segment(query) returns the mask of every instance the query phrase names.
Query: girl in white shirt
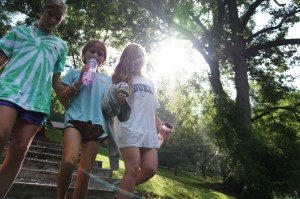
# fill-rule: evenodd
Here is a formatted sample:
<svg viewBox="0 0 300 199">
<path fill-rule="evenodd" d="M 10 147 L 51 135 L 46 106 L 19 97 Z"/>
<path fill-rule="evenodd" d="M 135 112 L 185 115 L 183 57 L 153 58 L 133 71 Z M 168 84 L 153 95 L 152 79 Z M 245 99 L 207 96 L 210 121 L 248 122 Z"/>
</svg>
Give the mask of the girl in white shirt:
<svg viewBox="0 0 300 199">
<path fill-rule="evenodd" d="M 135 186 L 147 181 L 155 175 L 158 166 L 157 151 L 159 147 L 157 133 L 157 128 L 160 129 L 162 125 L 155 111 L 160 107 L 155 88 L 153 82 L 149 79 L 142 75 L 142 68 L 145 64 L 145 54 L 140 45 L 133 43 L 127 46 L 123 51 L 118 64 L 117 65 L 112 76 L 112 80 L 114 84 L 121 82 L 125 82 L 129 85 L 130 95 L 128 98 L 128 102 L 131 108 L 131 113 L 129 119 L 125 122 L 119 122 L 116 118 L 115 123 L 115 131 L 121 154 L 123 158 L 125 166 L 125 173 L 119 185 L 118 199 L 128 198 L 132 198 Z"/>
</svg>

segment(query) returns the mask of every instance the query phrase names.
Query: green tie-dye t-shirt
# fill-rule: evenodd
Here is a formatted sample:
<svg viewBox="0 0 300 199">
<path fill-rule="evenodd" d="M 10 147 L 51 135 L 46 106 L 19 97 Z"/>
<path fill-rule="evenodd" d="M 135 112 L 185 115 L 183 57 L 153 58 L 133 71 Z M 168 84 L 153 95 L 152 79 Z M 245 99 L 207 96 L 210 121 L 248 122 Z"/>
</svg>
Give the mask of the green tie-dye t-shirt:
<svg viewBox="0 0 300 199">
<path fill-rule="evenodd" d="M 6 35 L 0 39 L 0 47 L 9 59 L 9 61 L 6 65 L 5 68 L 0 77 L 0 99 L 7 100 L 16 104 L 27 110 L 31 111 L 42 112 L 49 116 L 50 110 L 50 105 L 52 86 L 52 78 L 54 73 L 63 72 L 67 54 L 67 46 L 65 41 L 51 34 L 45 33 L 39 29 L 22 26 L 17 26 Z"/>
</svg>

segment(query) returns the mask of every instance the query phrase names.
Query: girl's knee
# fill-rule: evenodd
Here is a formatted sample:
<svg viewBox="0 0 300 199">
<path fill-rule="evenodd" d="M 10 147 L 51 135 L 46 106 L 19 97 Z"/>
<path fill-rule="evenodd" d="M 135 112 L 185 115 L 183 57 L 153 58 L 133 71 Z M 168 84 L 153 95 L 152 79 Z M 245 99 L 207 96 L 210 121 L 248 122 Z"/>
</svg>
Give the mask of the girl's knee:
<svg viewBox="0 0 300 199">
<path fill-rule="evenodd" d="M 12 154 L 14 154 L 14 156 L 16 159 L 19 158 L 25 158 L 27 152 L 29 148 L 30 147 L 26 144 L 22 143 L 17 143 L 12 141 L 10 144 L 9 148 Z"/>
<path fill-rule="evenodd" d="M 138 176 L 139 170 L 139 166 L 135 165 L 137 166 L 132 166 L 127 168 L 125 171 L 126 174 L 131 176 L 135 178 Z"/>
<path fill-rule="evenodd" d="M 147 171 L 148 175 L 152 177 L 156 174 L 157 170 L 157 167 L 151 167 L 147 169 Z"/>
<path fill-rule="evenodd" d="M 5 143 L 5 145 L 8 140 L 9 140 L 10 134 L 9 132 L 2 130 L 0 130 L 0 143 Z"/>
<path fill-rule="evenodd" d="M 79 167 L 78 172 L 80 171 L 86 174 L 86 175 L 90 175 L 92 171 L 93 167 L 92 166 L 88 166 L 84 165 L 85 166 L 80 165 L 80 169 Z"/>
<path fill-rule="evenodd" d="M 66 169 L 68 170 L 72 170 L 74 169 L 76 164 L 76 160 L 72 158 L 63 158 L 61 165 Z"/>
</svg>

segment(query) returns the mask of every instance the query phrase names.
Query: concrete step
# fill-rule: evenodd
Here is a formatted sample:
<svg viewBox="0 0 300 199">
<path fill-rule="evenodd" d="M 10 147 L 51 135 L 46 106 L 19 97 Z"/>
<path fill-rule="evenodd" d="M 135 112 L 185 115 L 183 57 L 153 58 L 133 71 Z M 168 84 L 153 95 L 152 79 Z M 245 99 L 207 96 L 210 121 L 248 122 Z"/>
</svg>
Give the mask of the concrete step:
<svg viewBox="0 0 300 199">
<path fill-rule="evenodd" d="M 19 174 L 16 179 L 16 182 L 36 183 L 47 184 L 51 184 L 55 185 L 56 183 L 57 175 L 57 171 L 49 171 L 33 169 L 22 168 Z M 101 169 L 101 171 L 97 173 L 92 173 L 90 180 L 90 186 L 91 188 L 100 189 L 107 187 L 107 184 L 111 184 L 115 181 L 112 177 L 112 171 L 109 169 Z M 72 181 L 72 185 L 76 182 L 77 176 L 77 170 L 74 170 Z"/>
<path fill-rule="evenodd" d="M 37 136 L 33 139 L 37 141 L 42 141 L 50 143 L 52 142 L 53 143 L 57 143 L 57 141 L 52 141 L 50 138 L 46 137 L 39 137 Z M 63 139 L 63 134 L 61 135 L 62 137 L 61 138 Z"/>
<path fill-rule="evenodd" d="M 62 144 L 55 142 L 46 142 L 38 140 L 33 140 L 29 148 L 29 149 L 32 148 L 39 147 L 41 148 L 53 150 L 54 154 L 55 153 L 59 151 L 62 151 Z M 61 152 L 60 153 L 61 155 Z"/>
<path fill-rule="evenodd" d="M 36 159 L 25 158 L 23 163 L 22 168 L 37 170 L 43 170 L 48 171 L 57 172 L 60 166 L 60 161 L 52 161 Z M 102 169 L 102 162 L 95 162 L 93 170 L 93 173 L 99 175 L 104 171 L 105 171 L 108 169 Z M 75 170 L 76 170 L 78 165 L 76 165 Z M 112 176 L 112 171 L 110 171 L 111 173 Z M 1 168 L 1 163 L 0 166 Z"/>
<path fill-rule="evenodd" d="M 19 182 L 15 182 L 12 187 L 7 196 L 7 199 L 55 199 L 56 197 L 56 189 L 57 189 L 56 185 L 45 184 L 31 183 Z M 87 198 L 90 199 L 111 199 L 115 198 L 115 194 L 112 190 L 104 189 L 93 189 L 89 188 L 88 194 Z M 67 199 L 71 199 L 71 194 L 73 191 L 73 187 L 70 187 L 69 190 L 68 194 Z"/>
<path fill-rule="evenodd" d="M 50 147 L 52 146 L 48 146 L 44 147 L 46 146 L 35 145 L 31 145 L 29 149 L 29 151 L 32 151 L 37 152 L 50 154 L 57 155 L 62 155 L 62 149 L 63 148 L 54 146 L 55 148 Z M 102 162 L 100 161 L 96 161 L 94 164 L 94 166 L 96 166 L 102 168 Z M 80 161 L 81 151 L 79 153 L 79 157 L 78 162 Z"/>
<path fill-rule="evenodd" d="M 53 147 L 55 148 L 48 146 L 44 147 L 46 146 L 31 145 L 29 149 L 30 151 L 34 151 L 44 153 L 59 155 L 62 155 L 62 148 L 60 147 Z"/>
<path fill-rule="evenodd" d="M 56 185 L 57 172 L 53 172 L 40 170 L 22 169 L 17 178 L 15 182 L 32 183 L 55 185 Z M 118 179 L 113 179 L 108 169 L 107 172 L 103 171 L 103 172 L 97 175 L 93 173 L 90 179 L 89 188 L 94 189 L 111 189 L 112 183 Z M 74 170 L 73 178 L 72 179 L 71 186 L 74 186 L 77 179 L 77 170 Z"/>
<path fill-rule="evenodd" d="M 25 158 L 34 159 L 46 160 L 51 161 L 56 161 L 60 162 L 62 158 L 62 154 L 56 155 L 58 154 L 53 154 L 40 152 L 32 151 L 30 148 L 29 151 L 27 153 Z M 4 149 L 3 154 L 1 158 L 0 162 L 3 162 L 4 159 L 6 154 L 7 149 Z"/>
<path fill-rule="evenodd" d="M 26 155 L 25 159 L 34 159 L 45 160 L 49 161 L 60 162 L 62 158 L 62 152 L 58 153 L 48 153 L 42 151 L 49 151 L 51 152 L 51 149 L 49 150 L 45 148 L 41 148 L 37 147 L 35 148 L 30 148 Z M 1 164 L 4 160 L 7 150 L 7 148 L 5 148 L 3 152 L 3 154 L 1 158 L 0 157 L 0 162 Z M 95 164 L 96 165 L 99 167 L 102 167 L 102 163 L 99 161 L 95 162 Z M 79 155 L 78 162 L 80 161 L 80 153 Z"/>
<path fill-rule="evenodd" d="M 32 145 L 36 146 L 40 146 L 54 148 L 60 148 L 61 150 L 62 146 L 62 143 L 51 141 L 53 142 L 46 142 L 48 141 L 34 139 L 31 144 Z"/>
<path fill-rule="evenodd" d="M 59 169 L 62 156 L 62 144 L 45 139 L 35 138 L 32 143 L 26 156 L 19 174 L 16 179 L 6 199 L 47 199 L 56 198 L 56 183 L 57 173 Z M 112 178 L 113 172 L 111 169 L 102 169 L 102 162 L 97 161 L 94 165 L 93 172 L 90 179 L 88 196 L 86 197 L 89 199 L 99 198 L 104 199 L 111 199 L 115 198 L 115 194 L 112 190 L 112 183 L 117 180 Z M 67 199 L 71 199 L 71 197 L 77 177 L 77 173 L 78 165 L 76 165 L 68 194 Z M 4 159 L 4 155 L 0 159 L 0 166 Z M 2 153 L 6 155 L 6 152 Z"/>
</svg>

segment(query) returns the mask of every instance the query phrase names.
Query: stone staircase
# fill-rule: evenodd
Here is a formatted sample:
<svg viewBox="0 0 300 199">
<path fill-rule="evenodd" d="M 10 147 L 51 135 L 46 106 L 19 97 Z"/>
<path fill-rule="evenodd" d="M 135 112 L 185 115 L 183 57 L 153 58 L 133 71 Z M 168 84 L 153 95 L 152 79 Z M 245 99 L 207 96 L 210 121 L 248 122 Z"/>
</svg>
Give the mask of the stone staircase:
<svg viewBox="0 0 300 199">
<path fill-rule="evenodd" d="M 35 138 L 33 141 L 27 154 L 20 172 L 7 196 L 7 199 L 56 199 L 56 180 L 57 174 L 60 164 L 62 151 L 61 150 L 62 147 L 60 143 L 57 143 L 45 138 Z M 89 186 L 89 189 L 87 198 L 90 199 L 98 198 L 105 199 L 112 199 L 116 197 L 112 189 L 112 184 L 116 179 L 112 179 L 112 170 L 102 168 L 102 162 L 95 162 L 93 171 Z M 77 167 L 74 171 L 71 185 L 68 194 L 68 199 L 71 197 L 76 179 Z M 5 150 L 0 160 L 0 164 L 4 161 Z"/>
</svg>

